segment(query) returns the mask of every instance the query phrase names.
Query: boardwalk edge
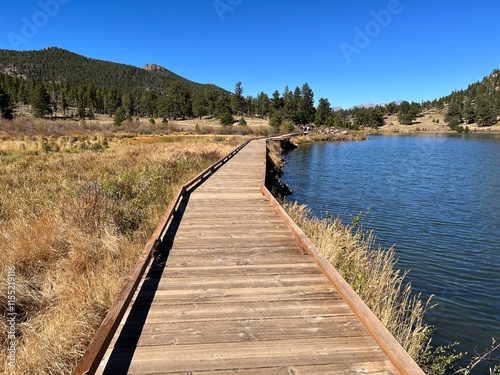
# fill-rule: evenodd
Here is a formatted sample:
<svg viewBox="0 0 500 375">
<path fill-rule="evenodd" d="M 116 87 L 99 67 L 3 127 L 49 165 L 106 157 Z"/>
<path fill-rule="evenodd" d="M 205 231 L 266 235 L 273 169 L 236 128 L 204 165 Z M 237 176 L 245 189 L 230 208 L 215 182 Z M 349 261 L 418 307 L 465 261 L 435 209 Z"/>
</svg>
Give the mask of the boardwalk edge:
<svg viewBox="0 0 500 375">
<path fill-rule="evenodd" d="M 385 326 L 357 294 L 333 266 L 293 220 L 267 188 L 265 182 L 265 174 L 261 184 L 261 192 L 270 202 L 273 206 L 277 214 L 281 217 L 292 232 L 299 247 L 312 258 L 354 313 L 395 367 L 403 374 L 414 375 L 425 374 L 414 360 L 399 343 Z"/>
</svg>

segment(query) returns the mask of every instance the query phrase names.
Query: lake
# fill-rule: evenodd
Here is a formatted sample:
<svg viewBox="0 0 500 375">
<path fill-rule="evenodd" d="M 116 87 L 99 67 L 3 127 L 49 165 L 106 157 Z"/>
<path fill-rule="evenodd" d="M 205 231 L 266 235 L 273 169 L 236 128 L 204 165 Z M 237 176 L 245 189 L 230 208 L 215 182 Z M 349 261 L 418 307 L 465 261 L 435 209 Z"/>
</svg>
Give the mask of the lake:
<svg viewBox="0 0 500 375">
<path fill-rule="evenodd" d="M 407 277 L 415 292 L 421 292 L 424 300 L 433 293 L 436 306 L 428 312 L 427 322 L 438 329 L 432 342 L 440 345 L 460 341 L 459 350 L 474 354 L 476 349 L 482 351 L 490 346 L 492 337 L 500 338 L 500 135 L 425 134 L 421 135 L 370 136 L 367 141 L 302 144 L 298 149 L 285 153 L 284 181 L 295 192 L 288 198 L 307 205 L 318 217 L 339 216 L 346 224 L 361 213 L 364 230 L 373 230 L 382 246 L 387 248 L 393 245 L 399 258 L 398 268 L 411 270 Z"/>
</svg>

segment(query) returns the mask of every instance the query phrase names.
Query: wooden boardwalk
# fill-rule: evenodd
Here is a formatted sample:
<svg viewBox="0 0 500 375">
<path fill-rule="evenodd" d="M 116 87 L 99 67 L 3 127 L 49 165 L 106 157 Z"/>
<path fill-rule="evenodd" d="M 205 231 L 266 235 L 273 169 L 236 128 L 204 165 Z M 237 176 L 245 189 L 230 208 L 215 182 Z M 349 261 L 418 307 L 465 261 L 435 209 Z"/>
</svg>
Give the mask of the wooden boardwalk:
<svg viewBox="0 0 500 375">
<path fill-rule="evenodd" d="M 265 167 L 265 140 L 257 140 L 250 143 L 206 180 L 183 196 L 155 257 L 142 280 L 97 370 L 99 374 L 347 374 L 372 374 L 415 373 L 411 368 L 406 372 L 407 359 L 395 364 L 377 342 L 313 259 L 297 245 L 296 236 L 260 189 Z"/>
</svg>

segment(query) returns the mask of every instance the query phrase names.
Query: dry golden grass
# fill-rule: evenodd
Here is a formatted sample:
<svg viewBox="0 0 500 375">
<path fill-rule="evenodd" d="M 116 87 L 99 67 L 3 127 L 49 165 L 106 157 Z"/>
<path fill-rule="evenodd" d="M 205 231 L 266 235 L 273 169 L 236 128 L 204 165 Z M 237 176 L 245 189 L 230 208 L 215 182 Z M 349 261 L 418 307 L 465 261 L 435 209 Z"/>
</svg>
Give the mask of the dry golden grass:
<svg viewBox="0 0 500 375">
<path fill-rule="evenodd" d="M 366 233 L 359 229 L 353 232 L 353 228 L 342 224 L 339 219 L 320 219 L 312 217 L 310 211 L 303 206 L 284 202 L 283 206 L 292 218 L 364 301 L 410 355 L 418 362 L 421 356 L 428 350 L 429 338 L 432 329 L 424 323 L 423 319 L 430 302 L 422 303 L 419 296 L 412 293 L 410 284 L 406 283 L 404 279 L 405 275 L 395 269 L 396 261 L 393 249 L 385 250 L 375 246 L 375 240 L 372 232 Z"/>
<path fill-rule="evenodd" d="M 0 141 L 0 245 L 2 251 L 0 257 L 0 333 L 0 372 L 10 374 L 65 374 L 70 373 L 111 305 L 173 195 L 180 185 L 233 149 L 245 139 L 240 137 L 226 136 L 167 136 L 128 138 L 107 138 L 104 146 L 104 136 L 96 136 L 95 142 L 104 147 L 74 148 L 62 153 L 67 135 L 52 138 L 53 143 L 59 145 L 59 150 L 42 149 L 43 139 L 18 134 L 16 139 L 5 136 Z M 15 340 L 9 339 L 7 332 L 11 325 L 8 321 L 7 274 L 11 266 L 15 266 L 15 300 L 16 324 Z M 8 346 L 12 340 L 16 345 L 15 367 L 9 366 Z M 27 145 L 27 136 L 32 144 Z"/>
</svg>

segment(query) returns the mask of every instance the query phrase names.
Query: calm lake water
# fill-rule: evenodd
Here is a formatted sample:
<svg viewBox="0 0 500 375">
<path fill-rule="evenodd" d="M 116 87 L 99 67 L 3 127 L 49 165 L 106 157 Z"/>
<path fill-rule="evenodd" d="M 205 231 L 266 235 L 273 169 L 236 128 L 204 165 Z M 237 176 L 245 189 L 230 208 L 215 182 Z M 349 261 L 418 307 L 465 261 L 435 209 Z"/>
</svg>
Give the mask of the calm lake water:
<svg viewBox="0 0 500 375">
<path fill-rule="evenodd" d="M 369 140 L 361 142 L 318 143 L 302 146 L 285 154 L 284 180 L 294 192 L 290 199 L 309 206 L 318 217 L 338 216 L 347 224 L 355 216 L 362 212 L 364 229 L 373 229 L 379 242 L 386 248 L 394 245 L 399 258 L 398 267 L 410 271 L 408 278 L 416 292 L 421 292 L 425 299 L 433 293 L 438 305 L 427 314 L 427 321 L 438 329 L 434 341 L 437 345 L 460 341 L 459 350 L 474 354 L 474 348 L 482 350 L 490 346 L 492 337 L 500 338 L 500 136 L 458 135 L 370 136 Z"/>
</svg>

